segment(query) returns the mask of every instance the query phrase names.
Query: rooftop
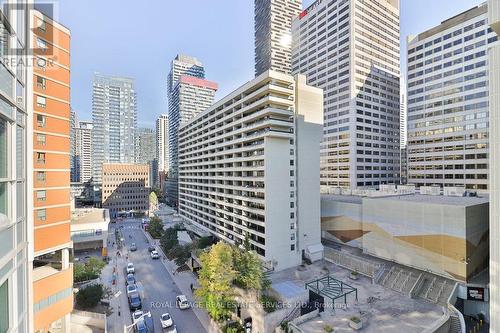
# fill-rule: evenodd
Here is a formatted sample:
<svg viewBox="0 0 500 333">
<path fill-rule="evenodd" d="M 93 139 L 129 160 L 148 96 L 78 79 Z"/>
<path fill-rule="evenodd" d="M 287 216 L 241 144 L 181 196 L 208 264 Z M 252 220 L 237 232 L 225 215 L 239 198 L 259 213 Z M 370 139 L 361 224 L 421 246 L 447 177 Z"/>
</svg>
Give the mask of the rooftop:
<svg viewBox="0 0 500 333">
<path fill-rule="evenodd" d="M 72 214 L 71 224 L 81 224 L 101 222 L 109 222 L 109 213 L 108 209 L 92 208 L 87 208 L 83 209 L 76 209 Z"/>
</svg>

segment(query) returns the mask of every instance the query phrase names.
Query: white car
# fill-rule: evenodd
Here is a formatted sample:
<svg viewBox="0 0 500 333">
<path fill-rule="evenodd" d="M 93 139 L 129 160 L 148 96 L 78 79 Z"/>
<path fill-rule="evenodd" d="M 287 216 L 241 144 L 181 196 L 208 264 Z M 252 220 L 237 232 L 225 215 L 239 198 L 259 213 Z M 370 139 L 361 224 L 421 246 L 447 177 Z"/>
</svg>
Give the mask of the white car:
<svg viewBox="0 0 500 333">
<path fill-rule="evenodd" d="M 132 317 L 134 323 L 138 320 L 140 319 L 143 314 L 143 311 L 139 310 L 135 310 L 137 311 L 133 312 Z"/>
<path fill-rule="evenodd" d="M 127 288 L 127 295 L 131 294 L 131 293 L 139 291 L 137 290 L 137 286 L 134 284 L 128 284 L 126 288 Z"/>
<path fill-rule="evenodd" d="M 186 296 L 184 295 L 179 295 L 177 296 L 176 297 L 176 303 L 180 310 L 185 309 L 191 308 L 190 307 L 190 305 L 188 301 Z"/>
<path fill-rule="evenodd" d="M 133 263 L 128 263 L 127 266 L 127 274 L 133 274 L 135 273 L 135 269 Z"/>
<path fill-rule="evenodd" d="M 153 250 L 150 255 L 151 255 L 151 258 L 154 259 L 159 259 L 159 253 L 155 250 Z"/>
<path fill-rule="evenodd" d="M 173 327 L 163 329 L 163 333 L 176 333 L 178 332 L 176 328 L 176 325 L 172 326 Z"/>
<path fill-rule="evenodd" d="M 165 313 L 160 316 L 160 320 L 162 327 L 163 328 L 167 328 L 172 326 L 173 324 L 173 320 L 169 313 Z"/>
</svg>

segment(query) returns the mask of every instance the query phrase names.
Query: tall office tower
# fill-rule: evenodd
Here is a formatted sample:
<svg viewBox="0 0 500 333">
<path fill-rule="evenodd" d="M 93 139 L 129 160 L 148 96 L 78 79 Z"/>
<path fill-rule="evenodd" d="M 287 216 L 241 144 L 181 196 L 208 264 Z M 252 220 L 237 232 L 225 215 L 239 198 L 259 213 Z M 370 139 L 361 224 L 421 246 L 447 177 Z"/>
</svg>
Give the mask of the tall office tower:
<svg viewBox="0 0 500 333">
<path fill-rule="evenodd" d="M 312 257 L 322 253 L 320 238 L 319 145 L 322 136 L 323 108 L 322 90 L 306 85 L 304 75 L 294 77 L 274 71 L 267 71 L 239 88 L 182 126 L 179 131 L 179 214 L 193 225 L 193 232 L 208 232 L 220 239 L 240 246 L 248 235 L 252 249 L 261 256 L 268 268 L 280 270 L 300 264 L 303 251 Z"/>
<path fill-rule="evenodd" d="M 93 126 L 92 122 L 88 121 L 80 121 L 79 125 L 76 129 L 76 157 L 77 171 L 79 178 L 76 180 L 77 182 L 86 183 L 92 180 L 93 172 L 92 140 L 92 130 Z"/>
<path fill-rule="evenodd" d="M 268 70 L 275 70 L 283 73 L 290 74 L 291 70 L 291 46 L 292 42 L 291 27 L 293 18 L 299 15 L 302 9 L 302 0 L 255 0 L 255 16 L 254 20 L 255 32 L 255 75 L 257 76 Z"/>
<path fill-rule="evenodd" d="M 490 276 L 489 281 L 490 313 L 490 332 L 500 332 L 500 317 L 497 315 L 500 310 L 500 42 L 497 40 L 500 35 L 500 0 L 490 0 L 488 3 L 489 11 L 488 18 L 490 26 L 498 38 L 495 43 L 491 43 L 488 51 L 489 55 L 489 77 L 490 95 L 489 99 L 490 121 L 490 227 L 490 263 L 489 268 Z"/>
<path fill-rule="evenodd" d="M 136 163 L 139 164 L 149 163 L 151 161 L 155 159 L 156 152 L 156 148 L 155 146 L 156 142 L 155 135 L 155 131 L 151 128 L 138 128 L 136 131 Z"/>
<path fill-rule="evenodd" d="M 168 180 L 166 185 L 167 197 L 171 204 L 176 207 L 178 202 L 178 129 L 181 123 L 185 122 L 212 105 L 217 88 L 217 84 L 204 79 L 204 69 L 199 61 L 195 58 L 178 55 L 172 63 L 168 81 L 169 90 L 168 95 L 169 104 L 168 117 L 168 129 L 169 169 Z"/>
<path fill-rule="evenodd" d="M 169 157 L 168 152 L 169 154 L 168 143 L 168 115 L 162 114 L 157 118 L 156 123 L 156 157 L 158 165 L 158 172 L 168 172 L 169 166 Z"/>
<path fill-rule="evenodd" d="M 32 19 L 35 28 L 31 29 L 30 37 L 40 50 L 35 52 L 37 59 L 32 79 L 35 83 L 33 94 L 33 155 L 33 177 L 33 190 L 30 194 L 33 206 L 32 215 L 34 225 L 32 275 L 33 288 L 32 301 L 34 316 L 34 329 L 30 332 L 70 331 L 70 316 L 73 306 L 73 267 L 69 260 L 69 256 L 72 245 L 70 234 L 70 153 L 71 149 L 70 138 L 71 117 L 70 102 L 70 30 L 42 13 L 34 11 Z"/>
<path fill-rule="evenodd" d="M 487 52 L 488 44 L 497 39 L 496 35 L 487 28 L 487 5 L 483 4 L 451 18 L 417 36 L 409 38 L 407 83 L 408 99 L 408 182 L 418 185 L 437 185 L 445 187 L 463 186 L 467 189 L 476 190 L 488 190 L 488 149 L 489 139 L 488 118 L 488 60 Z"/>
<path fill-rule="evenodd" d="M 97 184 L 101 184 L 102 163 L 135 163 L 135 132 L 137 125 L 137 109 L 136 94 L 134 86 L 134 80 L 129 78 L 100 75 L 96 73 L 94 77 L 93 88 L 92 111 L 93 133 L 93 181 Z"/>
<path fill-rule="evenodd" d="M 407 184 L 408 180 L 407 140 L 407 120 L 406 89 L 406 85 L 401 78 L 400 112 L 400 184 Z"/>
<path fill-rule="evenodd" d="M 322 191 L 328 191 L 333 187 L 355 188 L 360 187 L 375 187 L 381 184 L 398 182 L 400 145 L 399 130 L 400 115 L 399 22 L 399 0 L 363 1 L 318 0 L 305 10 L 292 23 L 293 42 L 292 47 L 292 72 L 305 74 L 310 85 L 324 89 L 324 132 L 321 151 L 321 179 Z"/>
<path fill-rule="evenodd" d="M 80 168 L 77 166 L 76 153 L 76 129 L 78 126 L 78 119 L 77 114 L 75 110 L 71 110 L 70 113 L 70 174 L 71 182 L 78 182 L 80 177 L 78 172 Z"/>
<path fill-rule="evenodd" d="M 1 8 L 2 19 L 0 23 L 0 37 L 3 45 L 2 52 L 9 56 L 9 61 L 3 61 L 0 65 L 1 86 L 0 93 L 1 97 L 0 126 L 0 332 L 26 333 L 34 330 L 30 322 L 32 306 L 29 302 L 28 279 L 29 266 L 28 257 L 31 252 L 27 242 L 32 238 L 27 235 L 34 229 L 30 224 L 28 205 L 32 194 L 28 193 L 30 178 L 29 172 L 32 160 L 30 148 L 32 133 L 28 133 L 29 128 L 28 121 L 32 120 L 32 107 L 26 103 L 31 99 L 32 85 L 32 77 L 28 76 L 33 67 L 27 67 L 23 70 L 13 65 L 28 62 L 27 51 L 29 49 L 28 28 L 29 17 L 22 15 L 21 6 L 28 7 L 27 1 L 13 1 L 16 11 L 5 13 L 6 5 Z M 19 53 L 12 50 L 20 47 Z"/>
</svg>

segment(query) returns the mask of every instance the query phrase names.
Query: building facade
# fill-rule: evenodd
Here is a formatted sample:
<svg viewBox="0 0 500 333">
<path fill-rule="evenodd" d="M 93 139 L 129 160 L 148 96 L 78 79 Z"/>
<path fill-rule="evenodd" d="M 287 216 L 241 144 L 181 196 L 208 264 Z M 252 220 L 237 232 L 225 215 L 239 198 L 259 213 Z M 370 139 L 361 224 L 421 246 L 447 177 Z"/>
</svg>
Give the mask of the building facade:
<svg viewBox="0 0 500 333">
<path fill-rule="evenodd" d="M 490 125 L 490 221 L 489 229 L 490 233 L 490 260 L 489 267 L 490 276 L 489 280 L 490 294 L 490 333 L 500 332 L 500 319 L 497 314 L 500 310 L 500 201 L 500 43 L 497 39 L 496 43 L 491 43 L 488 51 L 489 55 L 489 87 L 490 91 L 489 95 Z M 500 36 L 500 0 L 490 0 L 488 3 L 488 17 L 490 26 L 497 36 Z"/>
<path fill-rule="evenodd" d="M 29 19 L 27 10 L 23 11 L 3 11 L 8 7 L 2 6 L 1 11 L 2 17 L 0 33 L 3 47 L 7 45 L 15 45 L 20 48 L 19 52 L 11 55 L 15 61 L 0 62 L 1 87 L 0 112 L 0 294 L 0 332 L 24 333 L 33 330 L 30 320 L 32 316 L 31 305 L 29 301 L 29 279 L 30 265 L 28 261 L 31 252 L 28 245 L 33 233 L 30 225 L 28 196 L 33 194 L 28 193 L 30 176 L 28 172 L 31 158 L 30 151 L 32 136 L 30 132 L 30 122 L 33 116 L 30 105 L 32 85 L 31 69 L 20 70 L 12 65 L 27 61 L 27 51 L 30 41 L 27 37 L 29 33 L 27 25 Z M 27 1 L 12 1 L 16 5 L 28 8 Z M 2 48 L 3 52 L 9 53 L 11 49 Z"/>
<path fill-rule="evenodd" d="M 136 92 L 134 86 L 134 80 L 129 78 L 108 76 L 97 74 L 94 75 L 92 103 L 93 140 L 93 179 L 95 183 L 101 184 L 102 166 L 103 163 L 135 163 L 135 133 L 137 126 L 137 109 Z"/>
<path fill-rule="evenodd" d="M 75 163 L 76 173 L 78 176 L 74 182 L 86 183 L 92 180 L 93 174 L 92 134 L 93 123 L 89 121 L 80 121 L 77 128 L 75 130 L 75 152 L 76 150 Z"/>
<path fill-rule="evenodd" d="M 239 88 L 182 126 L 179 131 L 179 214 L 194 226 L 194 230 L 200 229 L 230 243 L 241 245 L 248 236 L 252 249 L 261 256 L 268 268 L 280 270 L 300 264 L 303 253 L 318 255 L 314 247 L 322 253 L 319 230 L 319 143 L 321 139 L 322 119 L 322 90 L 306 85 L 304 76 L 293 77 L 273 71 L 268 71 Z"/>
<path fill-rule="evenodd" d="M 144 163 L 148 163 L 155 159 L 156 153 L 155 144 L 156 142 L 154 129 L 150 128 L 138 128 L 136 131 L 136 164 Z"/>
<path fill-rule="evenodd" d="M 107 209 L 93 208 L 79 208 L 72 211 L 71 228 L 71 237 L 73 244 L 73 252 L 78 251 L 94 249 L 100 249 L 103 256 L 107 256 L 108 230 L 110 219 L 109 212 Z"/>
<path fill-rule="evenodd" d="M 149 209 L 149 194 L 150 190 L 149 177 L 149 165 L 145 164 L 118 164 L 104 163 L 102 169 L 102 208 L 108 209 L 110 217 L 113 218 L 120 216 L 128 216 L 132 214 L 146 214 Z"/>
<path fill-rule="evenodd" d="M 292 42 L 291 25 L 293 18 L 299 15 L 302 9 L 302 0 L 255 0 L 254 16 L 255 36 L 255 75 L 257 76 L 268 70 L 273 70 L 287 74 L 291 74 L 291 46 Z"/>
<path fill-rule="evenodd" d="M 374 1 L 318 0 L 300 14 L 292 23 L 292 72 L 306 75 L 310 85 L 324 89 L 324 133 L 321 151 L 321 179 L 322 191 L 329 191 L 334 187 L 351 188 L 376 187 L 382 184 L 398 182 L 400 143 L 400 63 L 399 0 Z"/>
<path fill-rule="evenodd" d="M 181 62 L 174 60 L 169 78 L 175 81 L 169 94 L 168 131 L 169 141 L 168 145 L 169 151 L 169 165 L 168 180 L 166 185 L 167 197 L 170 203 L 177 208 L 178 200 L 178 130 L 180 125 L 206 109 L 212 104 L 218 87 L 216 83 L 203 79 L 204 73 L 199 69 L 199 65 L 193 65 L 183 69 L 185 74 L 177 75 L 180 71 L 178 67 Z M 194 67 L 201 77 L 191 76 Z"/>
<path fill-rule="evenodd" d="M 157 118 L 156 123 L 156 158 L 158 162 L 158 172 L 168 172 L 169 166 L 169 150 L 168 141 L 169 137 L 168 136 L 168 115 L 162 114 Z"/>
<path fill-rule="evenodd" d="M 79 169 L 77 164 L 76 155 L 76 129 L 78 126 L 78 119 L 77 114 L 75 110 L 71 110 L 70 117 L 70 142 L 71 146 L 70 151 L 70 174 L 71 182 L 76 182 L 80 180 Z"/>
<path fill-rule="evenodd" d="M 43 333 L 58 329 L 64 332 L 70 331 L 70 314 L 73 308 L 73 265 L 68 261 L 72 245 L 70 234 L 70 163 L 71 149 L 70 136 L 71 120 L 70 97 L 70 30 L 40 12 L 35 11 L 32 18 L 34 27 L 30 36 L 38 47 L 35 53 L 37 59 L 33 77 L 33 108 L 34 112 L 33 127 L 33 175 L 32 210 L 34 227 L 33 236 L 34 257 L 32 264 L 33 293 L 32 297 L 34 317 L 34 332 Z"/>
<path fill-rule="evenodd" d="M 408 92 L 408 182 L 418 185 L 438 185 L 444 187 L 463 186 L 467 189 L 484 191 L 488 189 L 488 152 L 489 146 L 488 101 L 489 88 L 488 81 L 488 45 L 497 40 L 496 34 L 490 30 L 487 21 L 487 4 L 485 3 L 449 19 L 437 26 L 409 39 L 408 54 L 407 88 Z"/>
</svg>

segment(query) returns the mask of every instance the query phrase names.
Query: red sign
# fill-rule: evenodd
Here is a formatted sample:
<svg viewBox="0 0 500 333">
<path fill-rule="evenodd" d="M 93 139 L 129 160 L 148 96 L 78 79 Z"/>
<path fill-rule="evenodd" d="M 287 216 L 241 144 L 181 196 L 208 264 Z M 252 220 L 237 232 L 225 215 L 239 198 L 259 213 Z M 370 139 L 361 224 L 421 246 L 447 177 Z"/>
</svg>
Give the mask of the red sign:
<svg viewBox="0 0 500 333">
<path fill-rule="evenodd" d="M 306 10 L 302 11 L 299 15 L 299 19 L 301 19 L 306 16 L 308 12 L 306 11 L 308 10 Z"/>
</svg>

